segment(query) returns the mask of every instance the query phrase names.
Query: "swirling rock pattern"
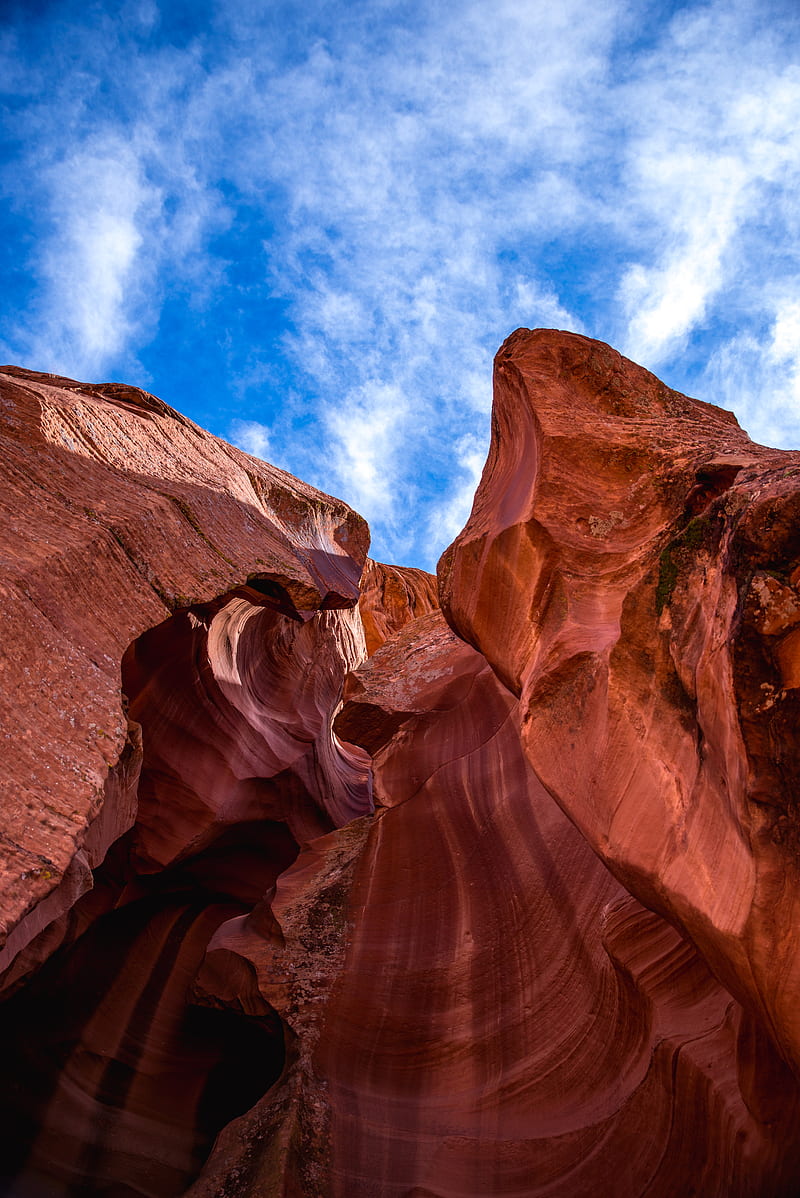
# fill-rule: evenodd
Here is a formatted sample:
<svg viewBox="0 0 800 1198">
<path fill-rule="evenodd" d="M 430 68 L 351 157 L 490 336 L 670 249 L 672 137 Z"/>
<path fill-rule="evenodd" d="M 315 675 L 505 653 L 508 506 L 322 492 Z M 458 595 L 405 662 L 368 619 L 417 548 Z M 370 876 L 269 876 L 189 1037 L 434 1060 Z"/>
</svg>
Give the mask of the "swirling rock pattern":
<svg viewBox="0 0 800 1198">
<path fill-rule="evenodd" d="M 197 606 L 172 618 L 136 640 L 123 661 L 123 686 L 130 703 L 130 717 L 141 724 L 145 746 L 134 845 L 141 868 L 152 872 L 202 851 L 227 828 L 264 819 L 284 821 L 299 845 L 371 810 L 368 758 L 364 752 L 342 744 L 331 729 L 331 715 L 340 698 L 345 676 L 366 654 L 357 609 L 315 612 L 301 622 L 237 595 L 213 612 Z"/>
<path fill-rule="evenodd" d="M 357 603 L 369 536 L 363 521 L 344 505 L 218 441 L 144 393 L 118 387 L 98 388 L 13 370 L 2 377 L 8 502 L 20 513 L 5 526 L 8 602 L 3 611 L 4 782 L 2 909 L 8 925 L 3 982 L 12 991 L 48 957 L 45 969 L 3 1008 L 7 1043 L 0 1102 L 12 1149 L 0 1161 L 0 1190 L 14 1196 L 115 1194 L 157 1196 L 177 1194 L 195 1177 L 218 1132 L 273 1084 L 285 1064 L 285 1028 L 269 1002 L 221 1002 L 198 982 L 208 942 L 220 924 L 256 909 L 297 856 L 300 843 L 372 811 L 368 754 L 337 739 L 331 727 L 347 671 L 366 657 Z"/>
<path fill-rule="evenodd" d="M 685 930 L 718 977 L 768 1031 L 785 1062 L 800 1069 L 800 958 L 796 944 L 798 901 L 794 789 L 797 762 L 795 646 L 800 454 L 756 447 L 727 413 L 676 393 L 605 345 L 572 335 L 519 330 L 497 354 L 492 448 L 469 522 L 441 563 L 443 605 L 455 629 L 481 650 L 522 702 L 525 753 L 551 793 L 629 892 Z"/>
<path fill-rule="evenodd" d="M 520 735 L 520 707 L 479 654 L 457 639 L 437 612 L 411 625 L 383 647 L 347 684 L 357 710 L 365 712 L 379 808 L 357 868 L 349 903 L 353 925 L 345 965 L 330 1004 L 315 1060 L 332 1108 L 331 1169 L 326 1192 L 337 1195 L 560 1195 L 790 1194 L 797 1178 L 797 1147 L 789 1138 L 798 1113 L 794 1084 L 768 1047 L 743 1047 L 752 1032 L 747 1019 L 690 943 L 658 915 L 645 909 L 616 881 L 544 788 L 526 760 Z M 756 1062 L 773 1101 L 768 1117 L 754 1115 L 753 1079 L 739 1074 Z M 356 715 L 346 702 L 342 717 L 353 731 Z M 386 712 L 381 725 L 369 708 Z"/>
<path fill-rule="evenodd" d="M 248 583 L 247 598 L 291 615 L 354 606 L 368 543 L 366 524 L 345 505 L 214 438 L 146 392 L 118 385 L 93 386 L 11 367 L 0 372 L 0 535 L 3 544 L 0 715 L 3 743 L 3 837 L 0 843 L 0 917 L 6 949 L 0 956 L 0 972 L 85 892 L 109 845 L 132 825 L 135 817 L 139 732 L 127 720 L 120 687 L 120 661 L 132 640 L 177 610 L 216 599 Z"/>
<path fill-rule="evenodd" d="M 439 563 L 438 602 L 431 575 L 368 560 L 366 525 L 345 506 L 213 439 L 150 396 L 127 387 L 94 387 L 10 368 L 1 377 L 7 503 L 2 716 L 9 747 L 0 901 L 9 926 L 0 1117 L 12 1145 L 0 1162 L 0 1192 L 15 1197 L 116 1195 L 120 1198 L 369 1198 L 528 1198 L 793 1198 L 800 1188 L 797 733 L 800 657 L 800 456 L 754 446 L 728 413 L 676 393 L 605 345 L 569 334 L 519 329 L 497 354 L 491 451 L 467 527 Z"/>
</svg>

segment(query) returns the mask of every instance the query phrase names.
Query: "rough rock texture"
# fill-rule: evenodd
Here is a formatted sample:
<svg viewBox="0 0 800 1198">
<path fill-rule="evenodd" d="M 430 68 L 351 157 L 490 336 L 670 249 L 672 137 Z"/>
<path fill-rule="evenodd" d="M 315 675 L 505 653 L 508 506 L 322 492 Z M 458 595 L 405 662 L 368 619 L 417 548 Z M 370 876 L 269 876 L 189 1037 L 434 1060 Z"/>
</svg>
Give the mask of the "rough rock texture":
<svg viewBox="0 0 800 1198">
<path fill-rule="evenodd" d="M 287 1040 L 286 1066 L 279 1080 L 250 1111 L 225 1129 L 196 1184 L 187 1193 L 187 1198 L 220 1198 L 224 1195 L 323 1195 L 331 1193 L 332 1110 L 328 1080 L 317 1061 L 321 1037 L 328 1034 L 325 1013 L 345 964 L 353 874 L 372 820 L 364 817 L 307 844 L 293 865 L 280 877 L 274 891 L 246 917 L 235 918 L 220 926 L 210 943 L 196 984 L 211 1005 L 235 1008 L 248 1002 L 255 1013 L 265 998 L 284 1023 Z"/>
<path fill-rule="evenodd" d="M 366 564 L 362 578 L 359 605 L 368 654 L 372 654 L 394 633 L 411 621 L 439 607 L 436 577 L 418 569 L 388 565 L 370 560 Z"/>
<path fill-rule="evenodd" d="M 468 526 L 439 563 L 440 613 L 431 575 L 367 560 L 367 528 L 347 507 L 213 439 L 152 397 L 125 387 L 93 387 L 10 368 L 0 378 L 4 521 L 1 721 L 7 741 L 0 897 L 9 928 L 0 1113 L 9 1146 L 0 1162 L 0 1193 L 15 1197 L 216 1198 L 478 1198 L 485 1195 L 560 1198 L 792 1198 L 800 1189 L 799 827 L 795 807 L 800 646 L 800 456 L 753 446 L 729 413 L 677 394 L 606 346 L 571 334 L 519 330 L 498 353 L 492 447 Z"/>
</svg>

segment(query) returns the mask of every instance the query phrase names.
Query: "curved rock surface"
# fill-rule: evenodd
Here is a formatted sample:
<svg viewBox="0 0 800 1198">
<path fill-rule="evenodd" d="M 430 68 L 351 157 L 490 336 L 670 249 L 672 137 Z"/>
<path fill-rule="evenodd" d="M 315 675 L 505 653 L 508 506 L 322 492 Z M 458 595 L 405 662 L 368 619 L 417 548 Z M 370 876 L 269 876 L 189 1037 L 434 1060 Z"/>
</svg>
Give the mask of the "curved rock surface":
<svg viewBox="0 0 800 1198">
<path fill-rule="evenodd" d="M 7 367 L 0 375 L 4 524 L 1 723 L 7 741 L 0 900 L 7 925 L 0 1115 L 10 1146 L 0 1161 L 0 1192 L 10 1198 L 178 1198 L 401 1198 L 608 1198 L 794 1198 L 800 1183 L 797 910 L 796 731 L 800 668 L 800 456 L 753 446 L 730 414 L 677 394 L 603 344 L 566 333 L 519 330 L 498 353 L 492 447 L 469 524 L 439 565 L 440 613 L 431 575 L 367 560 L 367 526 L 344 505 L 218 441 L 134 388 L 90 386 Z"/>
<path fill-rule="evenodd" d="M 316 841 L 278 881 L 269 927 L 255 915 L 223 923 L 208 948 L 204 983 L 225 1002 L 254 991 L 278 1011 L 295 1034 L 295 1065 L 269 1094 L 225 1131 L 190 1198 L 239 1193 L 433 1195 L 664 1196 L 690 1192 L 740 1198 L 793 1194 L 798 1174 L 797 1095 L 793 1080 L 756 1024 L 717 981 L 692 945 L 658 915 L 643 908 L 613 877 L 536 778 L 521 747 L 519 706 L 478 653 L 457 639 L 437 612 L 404 628 L 349 678 L 337 728 L 352 736 L 361 724 L 373 761 L 377 816 Z"/>
<path fill-rule="evenodd" d="M 371 810 L 369 760 L 365 752 L 343 745 L 331 729 L 332 714 L 338 705 L 346 673 L 366 655 L 357 609 L 316 612 L 301 622 L 237 595 L 214 612 L 197 606 L 172 618 L 136 640 L 123 660 L 122 679 L 132 718 L 143 727 L 144 751 L 134 849 L 141 869 L 152 872 L 202 851 L 228 828 L 265 819 L 285 822 L 298 845 Z"/>
<path fill-rule="evenodd" d="M 348 911 L 352 929 L 345 965 L 328 1009 L 316 1056 L 332 1113 L 330 1194 L 339 1195 L 658 1195 L 693 1192 L 731 1196 L 791 1193 L 798 1172 L 796 1091 L 772 1051 L 747 1043 L 751 1025 L 690 944 L 659 916 L 645 909 L 612 877 L 530 768 L 521 745 L 519 706 L 477 652 L 460 642 L 436 612 L 403 630 L 351 678 L 342 717 L 352 733 L 359 712 L 366 713 L 379 810 L 358 863 Z M 760 1071 L 758 1083 L 774 1099 L 767 1118 L 755 1114 L 756 1086 L 747 1069 Z M 382 744 L 371 709 L 384 711 Z"/>
<path fill-rule="evenodd" d="M 3 740 L 3 838 L 0 842 L 0 912 L 5 950 L 0 958 L 0 971 L 84 892 L 110 843 L 134 823 L 139 729 L 129 729 L 120 688 L 120 660 L 133 639 L 177 610 L 213 600 L 249 582 L 246 599 L 302 618 L 319 608 L 353 607 L 368 546 L 367 525 L 345 505 L 214 438 L 146 392 L 118 385 L 94 386 L 10 367 L 0 371 L 0 532 L 3 589 L 0 718 Z"/>
<path fill-rule="evenodd" d="M 496 360 L 492 446 L 468 524 L 441 562 L 442 599 L 453 627 L 483 653 L 522 702 L 525 751 L 538 776 L 604 861 L 632 894 L 685 930 L 723 983 L 769 1031 L 784 1059 L 800 1072 L 800 961 L 796 933 L 800 908 L 796 803 L 798 691 L 795 658 L 800 595 L 795 589 L 800 565 L 800 454 L 756 447 L 728 413 L 677 393 L 603 344 L 569 334 L 520 330 L 505 342 Z"/>
<path fill-rule="evenodd" d="M 45 969 L 3 1008 L 8 1043 L 0 1102 L 13 1147 L 0 1163 L 0 1192 L 11 1195 L 178 1194 L 195 1177 L 219 1130 L 271 1087 L 285 1064 L 284 1026 L 268 1002 L 246 1012 L 211 999 L 196 980 L 209 940 L 220 923 L 256 908 L 297 855 L 300 843 L 372 810 L 368 756 L 340 742 L 331 729 L 346 672 L 366 656 L 357 602 L 369 535 L 363 520 L 344 505 L 218 441 L 147 395 L 129 389 L 90 387 L 18 371 L 3 376 L 5 498 L 20 513 L 4 527 L 8 602 L 3 611 L 4 850 L 3 911 L 8 924 L 3 983 L 13 990 L 48 957 Z M 59 1008 L 43 1015 L 56 990 Z"/>
<path fill-rule="evenodd" d="M 438 608 L 437 580 L 434 576 L 416 568 L 391 566 L 368 559 L 362 576 L 359 608 L 364 629 L 367 651 L 371 655 L 392 635 L 414 619 Z"/>
</svg>

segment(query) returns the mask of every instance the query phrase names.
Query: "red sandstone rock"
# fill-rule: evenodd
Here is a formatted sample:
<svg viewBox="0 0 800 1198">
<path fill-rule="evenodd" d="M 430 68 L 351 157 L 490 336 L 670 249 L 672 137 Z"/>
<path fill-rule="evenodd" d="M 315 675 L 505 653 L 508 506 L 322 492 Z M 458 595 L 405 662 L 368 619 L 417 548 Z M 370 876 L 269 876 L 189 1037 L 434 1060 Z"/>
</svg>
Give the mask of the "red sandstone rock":
<svg viewBox="0 0 800 1198">
<path fill-rule="evenodd" d="M 402 1194 L 671 1195 L 690 1192 L 731 1196 L 789 1192 L 798 1166 L 796 1090 L 771 1051 L 750 1041 L 750 1023 L 694 950 L 672 927 L 624 892 L 536 778 L 521 749 L 518 705 L 474 651 L 456 639 L 436 612 L 409 626 L 359 668 L 342 715 L 350 732 L 370 706 L 384 711 L 385 741 L 379 746 L 373 715 L 367 722 L 379 809 L 357 866 L 348 908 L 350 943 L 313 1060 L 330 1108 L 330 1174 L 321 1192 L 333 1195 Z M 781 1099 L 765 1119 L 754 1114 L 756 1085 Z"/>
<path fill-rule="evenodd" d="M 754 1025 L 677 931 L 626 893 L 549 796 L 526 762 L 519 734 L 519 706 L 476 652 L 458 640 L 436 612 L 405 627 L 352 676 L 338 726 L 352 735 L 362 721 L 373 757 L 378 816 L 320 839 L 279 879 L 270 928 L 257 915 L 224 923 L 210 943 L 202 978 L 209 991 L 230 1004 L 237 992 L 269 1000 L 295 1034 L 295 1063 L 275 1089 L 224 1133 L 190 1198 L 234 1192 L 345 1196 L 410 1194 L 669 1195 L 695 1191 L 725 1197 L 791 1193 L 798 1164 L 796 1087 Z"/>
<path fill-rule="evenodd" d="M 4 1194 L 106 1193 L 106 1187 L 154 1196 L 179 1193 L 197 1173 L 217 1132 L 275 1081 L 285 1060 L 282 1025 L 267 1002 L 241 1017 L 242 1003 L 210 1005 L 197 977 L 209 938 L 222 920 L 256 909 L 297 855 L 299 843 L 359 816 L 372 808 L 367 755 L 331 732 L 345 673 L 366 656 L 356 601 L 369 536 L 362 520 L 342 504 L 208 436 L 154 398 L 129 389 L 92 387 L 15 370 L 3 377 L 5 498 L 22 516 L 6 528 L 10 582 L 4 616 L 5 843 L 10 845 L 1 895 L 9 925 L 5 982 L 14 985 L 60 945 L 68 945 L 5 1010 L 7 1038 L 16 1048 L 6 1056 L 0 1106 L 15 1149 L 0 1164 Z M 54 987 L 66 995 L 46 1037 L 32 1025 Z M 108 731 L 128 722 L 129 746 L 115 763 L 124 736 Z M 34 686 L 48 702 L 26 701 Z M 46 868 L 23 868 L 31 854 Z"/>
<path fill-rule="evenodd" d="M 158 400 L 134 388 L 89 385 L 9 367 L 0 375 L 3 575 L 0 712 L 3 741 L 3 838 L 0 853 L 0 918 L 8 941 L 0 969 L 84 892 L 107 848 L 135 820 L 138 728 L 125 755 L 128 726 L 120 686 L 120 661 L 131 640 L 175 611 L 215 599 L 252 581 L 239 600 L 309 617 L 317 607 L 338 608 L 354 604 L 368 541 L 366 525 L 343 504 L 213 438 Z"/>
<path fill-rule="evenodd" d="M 316 1061 L 321 1039 L 328 1036 L 328 1008 L 341 983 L 352 910 L 349 896 L 353 879 L 372 821 L 368 815 L 309 843 L 278 880 L 273 893 L 248 915 L 221 924 L 211 941 L 196 984 L 208 1004 L 259 1012 L 264 1003 L 281 1017 L 287 1031 L 287 1062 L 281 1078 L 252 1109 L 225 1129 L 198 1180 L 187 1192 L 187 1198 L 213 1198 L 221 1194 L 328 1195 L 331 1191 L 332 1108 L 328 1080 Z"/>
<path fill-rule="evenodd" d="M 10 743 L 4 830 L 13 841 L 0 893 L 11 926 L 9 985 L 52 957 L 2 1008 L 7 1051 L 0 1066 L 0 1118 L 11 1147 L 0 1162 L 0 1191 L 18 1198 L 116 1193 L 154 1198 L 458 1196 L 791 1198 L 800 1176 L 800 1137 L 796 1061 L 796 955 L 795 688 L 800 675 L 800 502 L 794 496 L 800 457 L 754 447 L 728 414 L 675 393 L 604 345 L 566 334 L 519 332 L 500 350 L 491 453 L 469 524 L 439 569 L 447 627 L 425 573 L 367 562 L 365 525 L 343 505 L 215 440 L 151 397 L 125 387 L 91 387 L 13 369 L 0 376 L 7 530 L 1 723 Z"/>
<path fill-rule="evenodd" d="M 720 980 L 768 1030 L 785 1059 L 800 1070 L 800 962 L 796 934 L 800 912 L 795 786 L 798 766 L 795 643 L 798 597 L 791 580 L 800 556 L 800 454 L 763 449 L 751 443 L 730 414 L 671 391 L 651 375 L 602 344 L 569 334 L 518 330 L 497 356 L 492 446 L 469 523 L 441 562 L 442 603 L 454 629 L 482 651 L 502 679 L 521 697 L 525 751 L 536 773 L 596 851 L 632 894 L 686 931 Z"/>
<path fill-rule="evenodd" d="M 416 568 L 392 566 L 368 560 L 362 577 L 359 607 L 365 635 L 367 651 L 371 656 L 391 635 L 411 621 L 439 607 L 436 577 Z"/>
<path fill-rule="evenodd" d="M 318 612 L 302 622 L 236 595 L 216 610 L 197 605 L 138 638 L 124 657 L 122 675 L 131 717 L 143 726 L 144 753 L 134 845 L 139 867 L 151 873 L 204 850 L 226 829 L 265 820 L 284 822 L 298 845 L 371 810 L 368 758 L 364 751 L 343 745 L 331 730 L 331 719 L 339 701 L 345 674 L 364 658 L 364 643 L 357 609 Z"/>
</svg>

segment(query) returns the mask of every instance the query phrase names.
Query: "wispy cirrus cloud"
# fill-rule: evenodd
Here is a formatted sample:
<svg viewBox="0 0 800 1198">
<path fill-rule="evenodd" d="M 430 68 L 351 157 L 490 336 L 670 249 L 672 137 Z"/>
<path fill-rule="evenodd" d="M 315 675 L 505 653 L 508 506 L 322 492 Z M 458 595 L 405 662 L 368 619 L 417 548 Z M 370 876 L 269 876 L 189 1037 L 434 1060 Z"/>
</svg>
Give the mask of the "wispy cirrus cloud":
<svg viewBox="0 0 800 1198">
<path fill-rule="evenodd" d="M 630 184 L 628 212 L 651 223 L 636 258 L 622 276 L 619 293 L 625 325 L 625 352 L 655 368 L 681 353 L 689 337 L 728 310 L 741 310 L 742 295 L 747 305 L 767 311 L 771 271 L 764 265 L 777 245 L 797 254 L 796 217 L 787 218 L 786 199 L 800 187 L 800 143 L 793 128 L 800 98 L 799 59 L 758 4 L 690 6 L 675 17 L 657 48 L 640 62 L 625 92 L 639 113 L 626 147 Z"/>
<path fill-rule="evenodd" d="M 149 228 L 158 221 L 161 203 L 160 190 L 147 181 L 135 152 L 118 138 L 99 138 L 48 167 L 41 181 L 48 194 L 48 222 L 52 230 L 35 267 L 42 290 L 34 307 L 35 319 L 17 333 L 24 352 L 34 361 L 54 362 L 67 374 L 97 374 L 111 360 L 128 355 L 134 335 L 152 316 L 143 293 L 154 265 L 147 242 Z"/>
<path fill-rule="evenodd" d="M 430 513 L 427 530 L 432 544 L 444 547 L 451 543 L 465 524 L 471 509 L 475 492 L 481 477 L 488 447 L 484 438 L 475 434 L 467 434 L 456 441 L 453 447 L 453 454 L 456 468 L 453 472 L 453 480 L 447 500 Z"/>
<path fill-rule="evenodd" d="M 249 420 L 234 419 L 231 424 L 229 434 L 232 443 L 253 456 L 267 461 L 271 461 L 272 449 L 270 435 L 270 430 L 263 424 L 257 421 Z"/>
<path fill-rule="evenodd" d="M 465 515 L 488 431 L 491 354 L 517 325 L 571 327 L 614 342 L 677 385 L 757 414 L 757 363 L 775 394 L 766 423 L 773 440 L 794 430 L 798 156 L 795 117 L 800 97 L 797 17 L 789 6 L 755 0 L 660 5 L 652 0 L 567 0 L 559 5 L 410 4 L 208 3 L 190 11 L 155 0 L 127 0 L 125 22 L 101 2 L 88 17 L 76 2 L 61 0 L 36 21 L 19 20 L 4 33 L 10 71 L 5 76 L 17 131 L 4 180 L 27 251 L 28 274 L 10 297 L 6 351 L 32 365 L 90 377 L 109 372 L 149 384 L 197 419 L 358 506 L 370 521 L 378 554 L 432 564 Z M 44 70 L 47 54 L 60 56 L 61 72 Z"/>
<path fill-rule="evenodd" d="M 743 331 L 729 338 L 713 350 L 703 370 L 703 380 L 718 402 L 736 411 L 740 421 L 754 439 L 775 447 L 796 448 L 800 443 L 800 299 L 796 291 L 774 297 L 769 318 L 760 336 L 750 331 Z"/>
</svg>

